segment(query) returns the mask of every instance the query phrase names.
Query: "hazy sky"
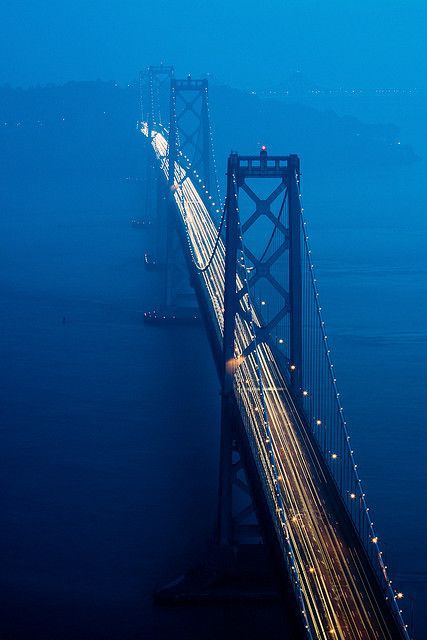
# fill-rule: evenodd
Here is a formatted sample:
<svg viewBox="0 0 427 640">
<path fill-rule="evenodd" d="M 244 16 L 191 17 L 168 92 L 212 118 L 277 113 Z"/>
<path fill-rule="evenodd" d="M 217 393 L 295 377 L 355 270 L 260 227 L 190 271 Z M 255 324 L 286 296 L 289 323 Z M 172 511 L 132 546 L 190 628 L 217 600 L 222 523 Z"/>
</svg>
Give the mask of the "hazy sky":
<svg viewBox="0 0 427 640">
<path fill-rule="evenodd" d="M 0 83 L 22 85 L 83 79 L 113 79 L 123 82 L 135 77 L 137 68 L 162 60 L 175 65 L 179 73 L 211 72 L 217 79 L 239 86 L 273 86 L 298 68 L 317 82 L 324 85 L 367 86 L 425 86 L 427 11 L 426 0 L 360 0 L 356 2 L 345 0 L 238 0 L 221 2 L 201 0 L 138 0 L 2 0 L 0 26 Z"/>
</svg>

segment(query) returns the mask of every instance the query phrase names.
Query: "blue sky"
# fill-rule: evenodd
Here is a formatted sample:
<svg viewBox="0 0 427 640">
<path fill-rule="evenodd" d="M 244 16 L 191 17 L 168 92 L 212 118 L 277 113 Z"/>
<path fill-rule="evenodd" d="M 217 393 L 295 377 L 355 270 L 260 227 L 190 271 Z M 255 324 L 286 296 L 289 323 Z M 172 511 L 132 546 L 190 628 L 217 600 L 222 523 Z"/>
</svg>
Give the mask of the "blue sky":
<svg viewBox="0 0 427 640">
<path fill-rule="evenodd" d="M 174 63 L 180 73 L 212 73 L 217 79 L 238 86 L 274 86 L 298 68 L 316 82 L 326 86 L 411 86 L 425 84 L 427 13 L 427 3 L 413 0 L 342 1 L 275 0 L 220 2 L 201 0 L 173 2 L 169 0 L 106 0 L 57 0 L 16 0 L 2 3 L 0 27 L 0 84 L 23 85 L 83 79 L 112 79 L 125 82 L 134 77 L 138 67 L 161 61 Z"/>
</svg>

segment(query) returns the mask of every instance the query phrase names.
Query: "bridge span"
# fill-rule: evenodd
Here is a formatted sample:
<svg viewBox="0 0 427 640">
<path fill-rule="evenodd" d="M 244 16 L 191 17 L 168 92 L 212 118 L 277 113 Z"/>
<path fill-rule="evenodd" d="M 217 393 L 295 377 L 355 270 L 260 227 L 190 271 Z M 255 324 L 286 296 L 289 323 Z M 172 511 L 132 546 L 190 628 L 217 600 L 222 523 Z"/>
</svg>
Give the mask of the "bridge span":
<svg viewBox="0 0 427 640">
<path fill-rule="evenodd" d="M 238 417 L 252 457 L 275 537 L 301 622 L 301 637 L 350 640 L 390 640 L 410 637 L 399 607 L 402 594 L 395 591 L 389 578 L 361 485 L 340 404 L 319 306 L 301 205 L 299 162 L 296 156 L 271 157 L 264 148 L 258 157 L 231 155 L 228 166 L 226 202 L 222 206 L 206 187 L 198 169 L 178 144 L 174 125 L 177 113 L 172 113 L 168 130 L 152 119 L 141 123 L 140 128 L 153 154 L 167 200 L 167 208 L 178 230 L 219 366 L 223 385 L 222 452 L 231 450 L 234 434 L 224 426 L 231 416 Z M 266 253 L 271 263 L 262 270 L 264 255 L 258 259 L 245 243 L 245 232 L 259 215 L 259 209 L 270 217 L 272 201 L 283 195 L 283 202 L 275 218 L 277 224 Z M 233 544 L 231 469 L 222 472 L 220 496 L 224 506 L 219 515 L 218 544 Z M 283 299 L 275 314 L 267 320 L 263 308 L 267 302 L 256 297 L 253 279 L 268 278 Z M 301 271 L 307 271 L 307 276 L 292 273 L 293 261 L 288 262 L 289 287 L 286 292 L 270 266 L 287 252 L 297 256 Z M 265 174 L 280 179 L 268 198 L 255 197 L 245 177 L 261 177 Z M 242 190 L 256 203 L 257 211 L 244 222 L 239 205 Z M 304 297 L 314 300 L 312 315 L 302 313 Z M 305 375 L 304 357 L 310 359 L 315 372 Z M 292 344 L 287 355 L 280 348 L 284 341 Z M 288 318 L 299 310 L 298 326 Z M 286 201 L 288 214 L 287 226 L 283 213 Z M 320 347 L 314 346 L 313 335 L 317 335 Z M 283 322 L 288 317 L 286 340 Z M 316 359 L 326 363 L 322 370 Z M 334 402 L 327 398 L 331 388 Z M 272 333 L 280 325 L 282 333 Z"/>
</svg>

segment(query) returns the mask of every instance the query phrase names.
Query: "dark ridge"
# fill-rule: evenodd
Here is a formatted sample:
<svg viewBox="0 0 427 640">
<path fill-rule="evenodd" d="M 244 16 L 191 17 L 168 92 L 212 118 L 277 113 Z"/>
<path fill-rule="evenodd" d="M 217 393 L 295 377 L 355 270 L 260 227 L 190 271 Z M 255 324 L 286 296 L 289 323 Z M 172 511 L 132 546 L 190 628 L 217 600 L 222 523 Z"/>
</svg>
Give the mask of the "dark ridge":
<svg viewBox="0 0 427 640">
<path fill-rule="evenodd" d="M 94 81 L 90 82 L 70 82 L 62 86 L 48 86 L 25 89 L 0 87 L 0 175 L 15 175 L 21 172 L 37 175 L 42 171 L 57 174 L 90 172 L 116 178 L 140 175 L 141 169 L 140 139 L 135 134 L 137 120 L 140 116 L 138 89 L 136 85 L 120 86 L 111 82 Z M 397 126 L 365 124 L 356 118 L 339 116 L 332 111 L 323 111 L 304 105 L 263 98 L 225 86 L 211 85 L 210 101 L 218 168 L 222 175 L 227 155 L 231 149 L 252 153 L 261 143 L 267 145 L 270 153 L 298 153 L 304 160 L 305 169 L 329 167 L 332 157 L 335 169 L 345 165 L 358 167 L 375 163 L 384 165 L 408 163 L 418 158 L 410 146 L 399 143 Z"/>
</svg>

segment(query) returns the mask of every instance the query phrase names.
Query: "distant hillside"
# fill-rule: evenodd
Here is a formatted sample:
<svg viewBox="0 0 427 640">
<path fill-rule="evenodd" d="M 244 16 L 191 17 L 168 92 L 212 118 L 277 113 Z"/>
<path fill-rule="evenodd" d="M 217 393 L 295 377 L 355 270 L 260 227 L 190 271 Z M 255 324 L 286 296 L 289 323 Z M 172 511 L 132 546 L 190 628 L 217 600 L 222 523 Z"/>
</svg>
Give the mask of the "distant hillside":
<svg viewBox="0 0 427 640">
<path fill-rule="evenodd" d="M 61 86 L 51 86 L 22 89 L 0 88 L 0 143 L 3 151 L 0 155 L 0 173 L 23 171 L 36 175 L 41 172 L 62 173 L 70 172 L 75 174 L 91 172 L 119 177 L 131 174 L 138 170 L 140 141 L 136 134 L 137 108 L 137 96 L 135 88 L 119 87 L 114 83 L 98 82 L 71 82 Z"/>
<path fill-rule="evenodd" d="M 61 86 L 50 86 L 27 89 L 0 88 L 0 174 L 24 172 L 36 175 L 41 172 L 64 173 L 94 173 L 117 178 L 129 175 L 137 175 L 141 170 L 140 140 L 135 131 L 135 124 L 139 116 L 137 87 L 121 87 L 112 83 L 98 82 L 71 82 Z M 261 98 L 224 86 L 212 85 L 210 92 L 210 103 L 219 171 L 223 173 L 227 156 L 231 149 L 246 153 L 256 153 L 261 143 L 266 144 L 271 153 L 298 153 L 306 169 L 339 169 L 341 165 L 361 167 L 365 164 L 389 164 L 413 162 L 417 156 L 410 147 L 400 143 L 397 127 L 365 124 L 355 118 L 341 117 L 330 111 L 321 111 L 310 107 Z"/>
<path fill-rule="evenodd" d="M 297 153 L 301 158 L 303 167 L 319 170 L 339 169 L 342 165 L 360 167 L 364 164 L 375 164 L 383 165 L 413 162 L 418 158 L 412 148 L 400 142 L 399 129 L 392 125 L 375 125 L 363 123 L 356 118 L 339 116 L 334 111 L 322 111 L 305 105 L 270 99 L 264 99 L 226 87 L 214 87 L 210 91 L 211 110 L 216 130 L 215 143 L 219 157 L 225 156 L 232 148 L 242 153 L 254 153 L 260 144 L 265 144 L 271 153 Z"/>
</svg>

